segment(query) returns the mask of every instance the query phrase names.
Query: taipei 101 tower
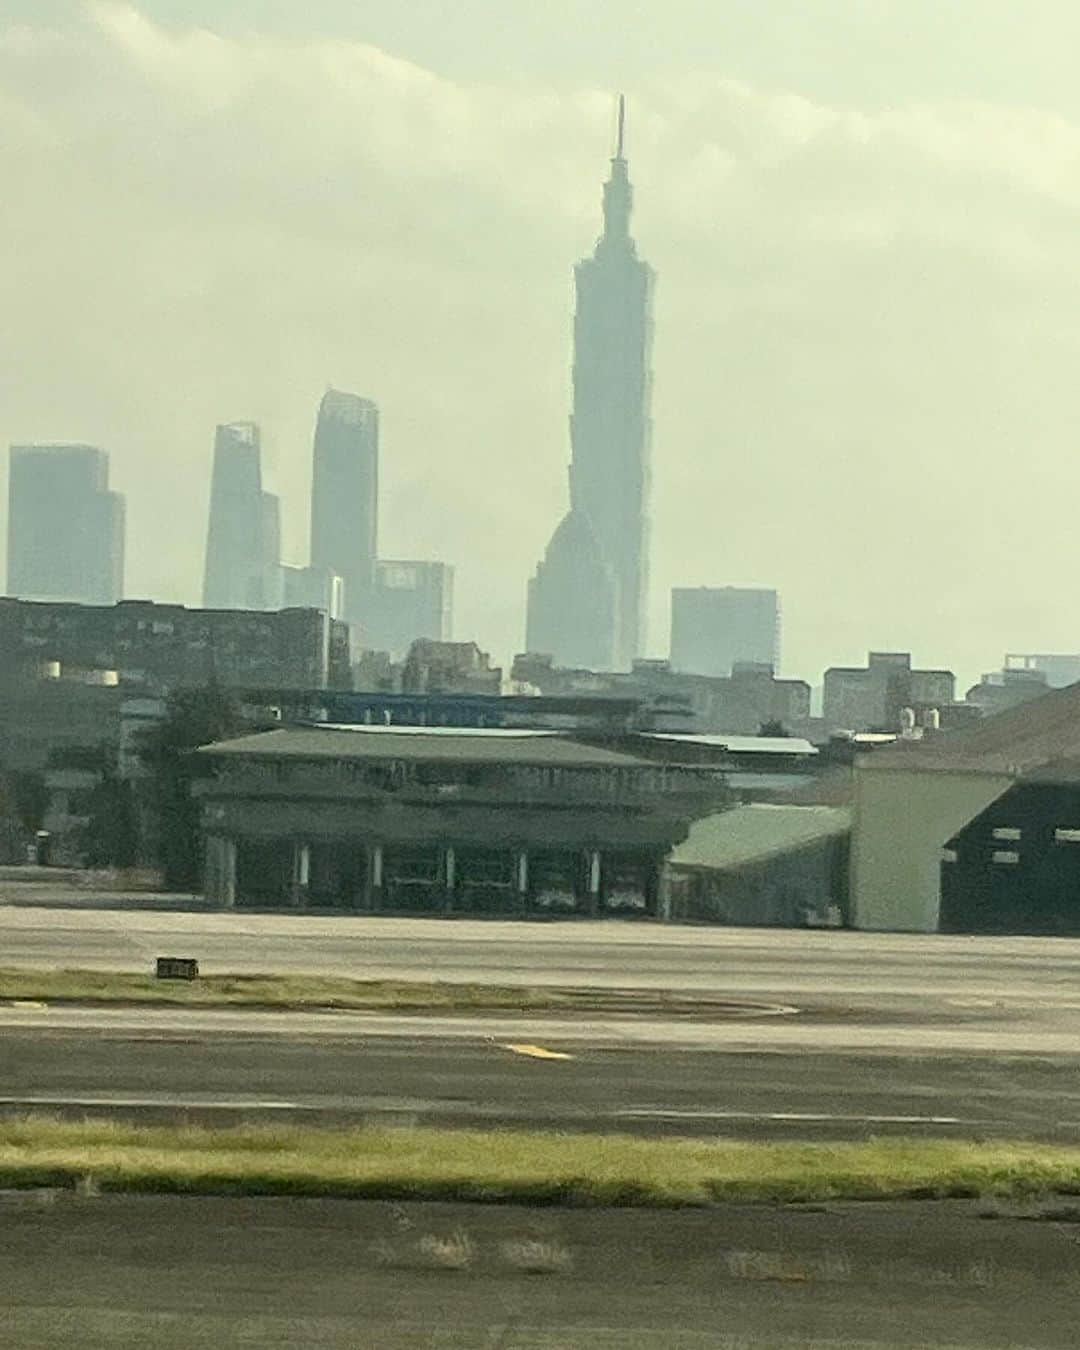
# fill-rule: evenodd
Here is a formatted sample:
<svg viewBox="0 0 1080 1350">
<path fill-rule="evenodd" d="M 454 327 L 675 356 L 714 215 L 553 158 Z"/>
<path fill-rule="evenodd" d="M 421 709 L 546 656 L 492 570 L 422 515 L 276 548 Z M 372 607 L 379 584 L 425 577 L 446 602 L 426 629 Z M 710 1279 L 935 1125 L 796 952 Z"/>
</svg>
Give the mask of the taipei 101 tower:
<svg viewBox="0 0 1080 1350">
<path fill-rule="evenodd" d="M 652 304 L 655 273 L 639 256 L 629 230 L 633 196 L 625 153 L 625 103 L 619 96 L 615 151 L 603 193 L 603 230 L 592 255 L 575 266 L 576 309 L 574 323 L 573 402 L 571 420 L 570 509 L 557 528 L 528 590 L 527 646 L 530 652 L 551 654 L 557 666 L 623 670 L 644 653 L 648 585 Z"/>
</svg>

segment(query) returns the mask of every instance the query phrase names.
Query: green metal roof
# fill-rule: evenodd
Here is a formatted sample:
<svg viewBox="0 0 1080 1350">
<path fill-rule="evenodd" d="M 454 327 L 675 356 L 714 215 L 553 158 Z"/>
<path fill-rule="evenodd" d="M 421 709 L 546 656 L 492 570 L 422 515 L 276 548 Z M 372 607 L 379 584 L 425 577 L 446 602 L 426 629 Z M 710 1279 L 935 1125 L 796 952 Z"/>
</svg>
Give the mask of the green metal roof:
<svg viewBox="0 0 1080 1350">
<path fill-rule="evenodd" d="M 825 839 L 845 834 L 851 827 L 851 811 L 841 807 L 757 804 L 737 806 L 696 820 L 691 826 L 687 839 L 675 847 L 668 859 L 670 867 L 731 870 L 805 847 Z"/>
<path fill-rule="evenodd" d="M 605 747 L 583 743 L 558 732 L 515 731 L 479 732 L 469 729 L 394 727 L 293 727 L 252 734 L 204 746 L 198 753 L 218 758 L 285 758 L 294 759 L 452 761 L 472 763 L 500 763 L 573 768 L 657 768 L 665 765 Z"/>
</svg>

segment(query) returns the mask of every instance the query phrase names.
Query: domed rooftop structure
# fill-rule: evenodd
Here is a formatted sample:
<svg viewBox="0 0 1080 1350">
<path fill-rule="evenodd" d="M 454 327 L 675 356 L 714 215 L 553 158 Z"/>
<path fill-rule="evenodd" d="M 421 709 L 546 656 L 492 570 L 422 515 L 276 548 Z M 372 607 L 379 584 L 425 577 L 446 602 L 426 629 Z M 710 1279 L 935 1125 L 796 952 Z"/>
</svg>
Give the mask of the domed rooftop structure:
<svg viewBox="0 0 1080 1350">
<path fill-rule="evenodd" d="M 600 670 L 612 670 L 615 659 L 614 645 L 616 598 L 616 587 L 611 568 L 604 559 L 594 531 L 584 511 L 573 508 L 562 518 L 528 587 L 528 611 L 527 650 L 551 655 L 556 666 Z"/>
</svg>

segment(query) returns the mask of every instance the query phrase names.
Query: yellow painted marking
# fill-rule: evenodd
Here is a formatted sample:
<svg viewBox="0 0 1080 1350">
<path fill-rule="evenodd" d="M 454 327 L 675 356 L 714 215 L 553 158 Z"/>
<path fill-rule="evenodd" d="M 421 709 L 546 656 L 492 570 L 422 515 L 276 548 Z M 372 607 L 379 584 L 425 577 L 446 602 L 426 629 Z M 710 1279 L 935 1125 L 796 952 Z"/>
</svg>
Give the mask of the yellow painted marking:
<svg viewBox="0 0 1080 1350">
<path fill-rule="evenodd" d="M 569 1054 L 548 1049 L 537 1045 L 525 1043 L 510 1043 L 502 1046 L 511 1052 L 532 1058 L 550 1060 L 568 1060 L 574 1057 Z"/>
<path fill-rule="evenodd" d="M 48 1004 L 40 1001 L 22 1000 L 12 1000 L 9 1006 L 14 1008 L 35 1010 L 47 1008 Z"/>
</svg>

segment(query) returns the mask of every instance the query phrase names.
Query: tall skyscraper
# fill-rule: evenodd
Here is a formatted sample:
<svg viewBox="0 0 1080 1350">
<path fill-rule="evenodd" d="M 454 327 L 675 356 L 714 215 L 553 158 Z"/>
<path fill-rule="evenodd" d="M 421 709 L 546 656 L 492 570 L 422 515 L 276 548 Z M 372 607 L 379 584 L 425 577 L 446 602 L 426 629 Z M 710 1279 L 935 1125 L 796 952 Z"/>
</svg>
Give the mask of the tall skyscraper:
<svg viewBox="0 0 1080 1350">
<path fill-rule="evenodd" d="M 10 454 L 7 577 L 7 593 L 16 598 L 110 605 L 116 603 L 123 594 L 125 515 L 123 496 L 108 490 L 108 456 L 103 450 L 82 444 L 12 446 Z"/>
<path fill-rule="evenodd" d="M 377 552 L 379 420 L 377 404 L 351 393 L 329 390 L 320 403 L 314 440 L 311 518 L 311 565 L 336 573 L 343 579 L 345 615 L 363 631 L 371 622 Z"/>
<path fill-rule="evenodd" d="M 216 432 L 204 579 L 203 602 L 206 608 L 235 609 L 273 609 L 280 605 L 279 500 L 262 489 L 260 432 L 258 426 L 250 421 L 219 425 Z"/>
<path fill-rule="evenodd" d="M 581 664 L 572 657 L 593 647 L 611 651 L 613 665 L 623 669 L 644 652 L 648 588 L 652 308 L 655 273 L 638 255 L 630 231 L 632 192 L 624 150 L 624 101 L 620 95 L 615 152 L 603 191 L 603 232 L 592 255 L 575 266 L 576 308 L 574 326 L 573 407 L 571 418 L 570 512 L 553 537 L 546 556 L 529 588 L 530 646 L 536 641 L 561 664 Z M 592 565 L 596 555 L 608 566 L 615 593 L 614 607 L 607 604 L 605 571 Z M 610 613 L 611 637 L 585 631 Z"/>
<path fill-rule="evenodd" d="M 721 677 L 729 675 L 737 664 L 755 664 L 776 667 L 779 662 L 780 621 L 779 598 L 776 590 L 755 588 L 718 587 L 672 589 L 670 662 L 673 669 L 683 673 Z"/>
</svg>

